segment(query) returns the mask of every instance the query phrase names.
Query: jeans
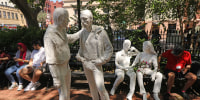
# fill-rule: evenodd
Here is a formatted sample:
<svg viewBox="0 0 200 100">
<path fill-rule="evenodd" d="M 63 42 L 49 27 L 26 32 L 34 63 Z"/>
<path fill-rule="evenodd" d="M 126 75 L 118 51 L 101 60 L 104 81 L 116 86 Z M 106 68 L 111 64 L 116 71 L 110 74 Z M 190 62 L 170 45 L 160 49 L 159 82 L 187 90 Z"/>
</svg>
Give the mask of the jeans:
<svg viewBox="0 0 200 100">
<path fill-rule="evenodd" d="M 27 64 L 25 64 L 19 67 L 19 68 L 15 65 L 12 66 L 8 68 L 5 72 L 5 74 L 9 81 L 13 82 L 11 83 L 16 82 L 12 74 L 12 73 L 16 71 L 16 75 L 18 79 L 20 85 L 21 84 L 23 83 L 23 80 L 19 74 L 19 70 L 25 67 Z"/>
</svg>

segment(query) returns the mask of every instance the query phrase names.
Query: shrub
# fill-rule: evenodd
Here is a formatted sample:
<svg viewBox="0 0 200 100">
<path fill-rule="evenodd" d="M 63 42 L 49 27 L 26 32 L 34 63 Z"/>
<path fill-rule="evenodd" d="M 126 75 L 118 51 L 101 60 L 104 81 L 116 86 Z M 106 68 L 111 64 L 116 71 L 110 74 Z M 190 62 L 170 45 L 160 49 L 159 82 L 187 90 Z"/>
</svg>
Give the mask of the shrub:
<svg viewBox="0 0 200 100">
<path fill-rule="evenodd" d="M 38 39 L 42 41 L 43 43 L 43 39 L 44 31 L 33 28 L 28 28 L 22 27 L 24 28 L 19 28 L 16 30 L 10 30 L 0 31 L 0 47 L 3 48 L 8 48 L 6 49 L 10 52 L 16 52 L 17 50 L 17 43 L 21 42 L 25 44 L 26 44 L 26 45 L 30 51 L 31 49 L 32 51 L 32 41 Z"/>
</svg>

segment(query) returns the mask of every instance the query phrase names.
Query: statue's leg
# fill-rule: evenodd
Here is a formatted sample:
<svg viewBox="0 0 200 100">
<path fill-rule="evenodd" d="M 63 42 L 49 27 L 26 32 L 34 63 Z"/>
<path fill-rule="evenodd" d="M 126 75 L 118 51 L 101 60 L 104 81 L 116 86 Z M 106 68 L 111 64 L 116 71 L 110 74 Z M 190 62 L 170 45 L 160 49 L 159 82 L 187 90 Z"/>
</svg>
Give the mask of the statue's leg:
<svg viewBox="0 0 200 100">
<path fill-rule="evenodd" d="M 127 96 L 127 98 L 128 100 L 132 100 L 132 97 L 134 93 L 135 89 L 136 77 L 136 73 L 135 72 L 130 70 L 131 71 L 127 71 L 127 74 L 130 78 L 130 90 Z"/>
<path fill-rule="evenodd" d="M 56 64 L 52 64 L 54 65 L 49 65 L 49 69 L 51 73 L 53 80 L 54 86 L 57 88 L 59 88 L 61 84 L 59 83 L 61 83 L 60 80 L 60 69 L 57 68 L 60 67 Z"/>
<path fill-rule="evenodd" d="M 146 93 L 144 86 L 143 80 L 143 76 L 142 72 L 138 71 L 140 72 L 137 72 L 137 76 L 138 84 L 140 88 L 140 94 L 144 95 L 143 96 L 143 100 L 147 100 Z"/>
<path fill-rule="evenodd" d="M 117 77 L 112 88 L 110 92 L 111 95 L 114 95 L 115 93 L 115 91 L 119 85 L 124 79 L 124 71 L 120 69 L 117 69 L 116 68 L 115 73 L 117 76 Z"/>
<path fill-rule="evenodd" d="M 90 89 L 91 95 L 93 100 L 100 100 L 97 88 L 95 83 L 94 74 L 93 76 L 93 71 L 90 70 L 84 67 L 83 66 L 85 74 L 88 81 L 88 82 Z"/>
<path fill-rule="evenodd" d="M 95 66 L 98 68 L 93 71 L 95 81 L 98 91 L 100 95 L 101 100 L 109 100 L 109 96 L 107 91 L 104 85 L 104 79 L 102 66 Z"/>
<path fill-rule="evenodd" d="M 160 100 L 158 96 L 159 91 L 160 93 L 162 79 L 163 76 L 162 75 L 160 72 L 157 72 L 156 74 L 154 86 L 153 92 L 154 94 L 153 95 L 155 100 Z"/>
<path fill-rule="evenodd" d="M 60 92 L 59 100 L 70 100 L 70 92 L 71 78 L 71 73 L 70 68 L 68 64 L 67 64 L 60 66 L 61 79 L 61 83 Z"/>
<path fill-rule="evenodd" d="M 50 71 L 53 78 L 54 85 L 57 89 L 58 87 L 59 93 L 59 100 L 70 100 L 70 89 L 71 77 L 71 73 L 70 69 L 68 65 L 68 62 L 67 62 L 63 64 L 49 65 L 49 67 Z"/>
</svg>

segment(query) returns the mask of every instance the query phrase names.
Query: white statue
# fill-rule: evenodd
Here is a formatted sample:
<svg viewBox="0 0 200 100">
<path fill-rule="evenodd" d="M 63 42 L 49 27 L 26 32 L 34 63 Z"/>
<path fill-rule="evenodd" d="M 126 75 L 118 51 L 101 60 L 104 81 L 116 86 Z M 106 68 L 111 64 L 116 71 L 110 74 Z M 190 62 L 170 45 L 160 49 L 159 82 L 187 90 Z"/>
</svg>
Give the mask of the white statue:
<svg viewBox="0 0 200 100">
<path fill-rule="evenodd" d="M 46 58 L 46 63 L 48 63 L 51 74 L 53 78 L 54 85 L 59 91 L 59 100 L 70 100 L 70 91 L 71 77 L 71 73 L 69 65 L 70 54 L 70 50 L 68 44 L 69 42 L 73 42 L 78 39 L 79 39 L 79 35 L 78 31 L 76 34 L 71 35 L 67 35 L 66 32 L 66 27 L 69 21 L 69 18 L 68 11 L 63 8 L 56 8 L 53 15 L 54 24 L 53 25 L 49 25 L 44 37 L 44 42 Z"/>
<path fill-rule="evenodd" d="M 85 74 L 87 78 L 89 85 L 91 93 L 93 100 L 102 100 L 109 100 L 109 96 L 104 85 L 104 79 L 102 65 L 109 61 L 109 60 L 111 57 L 113 52 L 113 48 L 108 36 L 107 35 L 106 31 L 101 27 L 100 26 L 92 25 L 93 20 L 93 16 L 90 10 L 84 10 L 82 11 L 81 12 L 81 19 L 83 30 L 80 35 L 80 48 L 78 53 L 76 57 L 78 60 L 82 62 Z"/>
<path fill-rule="evenodd" d="M 123 49 L 120 51 L 116 53 L 115 64 L 116 66 L 115 73 L 117 76 L 117 77 L 112 88 L 110 92 L 111 95 L 114 95 L 115 91 L 120 83 L 124 80 L 125 72 L 130 78 L 130 90 L 126 98 L 129 100 L 132 100 L 132 97 L 134 93 L 135 89 L 136 74 L 133 69 L 130 68 L 130 60 L 132 56 L 136 56 L 139 52 L 135 47 L 131 47 L 131 41 L 129 40 L 125 40 L 123 44 Z M 131 52 L 134 50 L 136 52 Z M 130 69 L 127 69 L 128 68 Z"/>
<path fill-rule="evenodd" d="M 150 41 L 147 41 L 143 42 L 143 52 L 142 52 L 136 56 L 135 60 L 132 65 L 133 66 L 134 66 L 139 63 L 140 63 L 141 66 L 138 67 L 136 74 L 137 74 L 137 78 L 140 89 L 140 94 L 144 95 L 143 96 L 143 100 L 147 100 L 146 93 L 143 82 L 143 75 L 151 75 L 152 82 L 153 81 L 155 81 L 153 91 L 153 96 L 155 100 L 160 100 L 158 96 L 158 94 L 160 91 L 162 79 L 162 74 L 156 70 L 158 70 L 158 68 L 157 55 L 151 42 Z M 154 66 L 154 70 L 151 70 L 151 66 Z M 141 64 L 144 63 L 146 64 Z"/>
</svg>

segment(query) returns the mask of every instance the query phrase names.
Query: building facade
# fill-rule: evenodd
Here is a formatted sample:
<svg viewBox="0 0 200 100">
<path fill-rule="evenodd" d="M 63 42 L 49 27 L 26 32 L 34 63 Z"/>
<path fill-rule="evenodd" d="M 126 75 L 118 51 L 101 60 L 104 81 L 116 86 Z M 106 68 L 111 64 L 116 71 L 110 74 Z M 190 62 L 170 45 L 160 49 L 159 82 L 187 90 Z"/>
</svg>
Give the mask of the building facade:
<svg viewBox="0 0 200 100">
<path fill-rule="evenodd" d="M 0 0 L 0 5 L 9 6 L 10 7 L 14 7 L 14 4 L 9 1 L 11 0 Z"/>
<path fill-rule="evenodd" d="M 46 0 L 44 10 L 47 14 L 46 23 L 46 25 L 53 24 L 53 13 L 56 8 L 63 8 L 63 3 L 61 0 L 60 2 L 56 1 L 55 4 L 53 1 L 47 0 Z"/>
<path fill-rule="evenodd" d="M 9 29 L 16 29 L 18 25 L 19 26 L 25 26 L 27 25 L 26 20 L 22 12 L 18 9 L 14 7 L 14 4 L 10 3 L 9 0 L 0 0 L 0 29 L 6 28 Z"/>
</svg>

